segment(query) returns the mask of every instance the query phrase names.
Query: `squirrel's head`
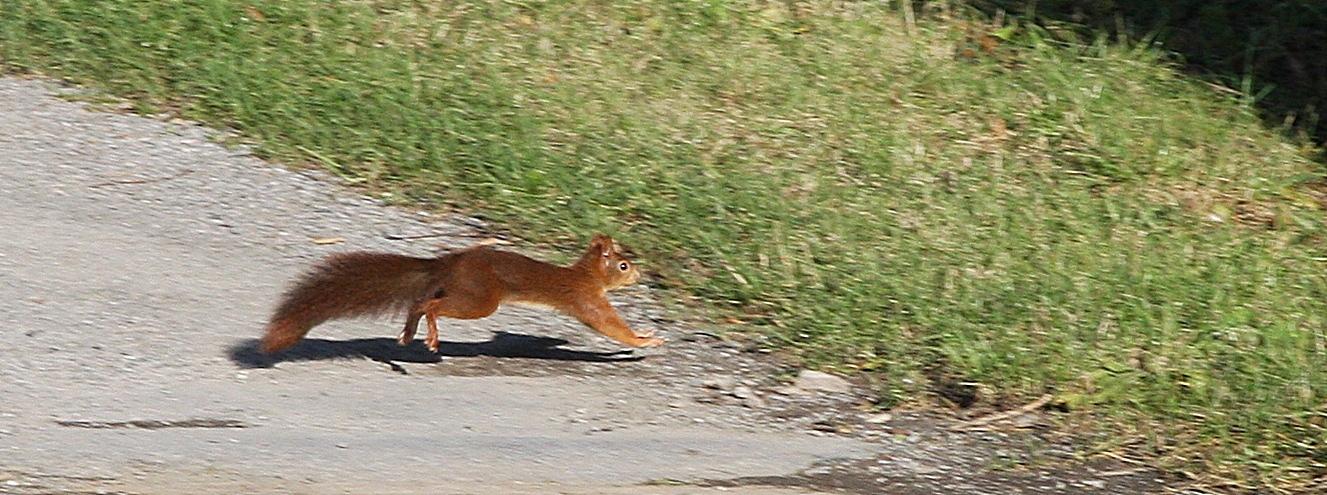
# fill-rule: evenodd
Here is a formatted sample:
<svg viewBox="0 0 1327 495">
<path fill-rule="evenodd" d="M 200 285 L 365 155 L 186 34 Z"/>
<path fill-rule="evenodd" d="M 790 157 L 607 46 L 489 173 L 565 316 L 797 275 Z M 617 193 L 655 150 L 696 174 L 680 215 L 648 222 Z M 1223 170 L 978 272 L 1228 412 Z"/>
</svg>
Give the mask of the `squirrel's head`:
<svg viewBox="0 0 1327 495">
<path fill-rule="evenodd" d="M 612 238 L 603 234 L 595 234 L 587 250 L 578 263 L 593 267 L 595 272 L 605 283 L 606 290 L 613 290 L 638 282 L 640 274 L 632 262 L 625 257 Z"/>
</svg>

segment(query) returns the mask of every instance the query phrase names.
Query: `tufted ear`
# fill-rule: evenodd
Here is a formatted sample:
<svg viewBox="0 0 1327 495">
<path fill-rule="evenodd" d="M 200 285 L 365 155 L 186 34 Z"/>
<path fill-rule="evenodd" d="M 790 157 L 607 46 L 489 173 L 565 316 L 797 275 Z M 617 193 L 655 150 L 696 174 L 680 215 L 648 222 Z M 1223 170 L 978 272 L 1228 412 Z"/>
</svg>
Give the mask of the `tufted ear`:
<svg viewBox="0 0 1327 495">
<path fill-rule="evenodd" d="M 596 233 L 593 237 L 590 244 L 590 251 L 597 252 L 606 258 L 614 252 L 614 241 L 608 236 L 601 233 Z"/>
</svg>

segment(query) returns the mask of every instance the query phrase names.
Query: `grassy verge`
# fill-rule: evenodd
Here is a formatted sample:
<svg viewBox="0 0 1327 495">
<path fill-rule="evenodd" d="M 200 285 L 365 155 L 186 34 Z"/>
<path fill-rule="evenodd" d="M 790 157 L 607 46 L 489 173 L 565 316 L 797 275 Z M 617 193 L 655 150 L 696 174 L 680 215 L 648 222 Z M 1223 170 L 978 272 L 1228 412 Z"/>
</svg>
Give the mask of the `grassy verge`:
<svg viewBox="0 0 1327 495">
<path fill-rule="evenodd" d="M 556 240 L 605 229 L 630 243 L 666 286 L 722 309 L 727 317 L 812 365 L 877 374 L 887 406 L 916 400 L 942 385 L 959 383 L 981 401 L 1014 401 L 1052 391 L 1073 410 L 1132 428 L 1114 437 L 1182 469 L 1216 475 L 1247 486 L 1307 487 L 1327 474 L 1327 267 L 1322 208 L 1307 184 L 1322 172 L 1298 149 L 1262 129 L 1248 110 L 1209 88 L 1183 79 L 1151 50 L 1105 43 L 1069 44 L 1034 38 L 1011 44 L 964 23 L 936 23 L 905 31 L 900 14 L 876 3 L 812 6 L 756 2 L 637 2 L 625 7 L 586 2 L 233 1 L 129 2 L 12 0 L 0 5 L 0 57 L 7 64 L 108 88 L 149 112 L 167 110 L 244 132 L 266 156 L 291 162 L 314 162 L 368 183 L 385 195 L 480 210 L 530 238 Z"/>
</svg>

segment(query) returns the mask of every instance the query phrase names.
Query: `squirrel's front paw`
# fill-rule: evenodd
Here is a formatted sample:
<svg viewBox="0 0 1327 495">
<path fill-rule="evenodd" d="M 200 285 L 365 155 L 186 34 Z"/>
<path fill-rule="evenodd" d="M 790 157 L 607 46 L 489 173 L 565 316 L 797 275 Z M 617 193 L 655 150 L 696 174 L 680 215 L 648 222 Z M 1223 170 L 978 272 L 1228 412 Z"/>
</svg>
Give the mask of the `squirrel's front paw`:
<svg viewBox="0 0 1327 495">
<path fill-rule="evenodd" d="M 641 336 L 638 336 L 636 340 L 633 344 L 636 347 L 648 348 L 657 347 L 663 345 L 666 341 L 664 338 L 654 337 L 655 333 L 650 331 L 649 333 Z"/>
</svg>

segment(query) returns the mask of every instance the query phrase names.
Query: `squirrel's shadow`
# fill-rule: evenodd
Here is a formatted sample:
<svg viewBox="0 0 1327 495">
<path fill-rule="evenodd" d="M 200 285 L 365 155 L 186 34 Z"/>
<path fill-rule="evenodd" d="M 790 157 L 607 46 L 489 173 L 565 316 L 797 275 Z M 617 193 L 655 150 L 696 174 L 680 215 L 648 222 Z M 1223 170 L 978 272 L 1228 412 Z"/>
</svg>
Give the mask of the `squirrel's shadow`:
<svg viewBox="0 0 1327 495">
<path fill-rule="evenodd" d="M 239 366 L 247 368 L 266 368 L 285 361 L 323 360 L 345 358 L 364 358 L 389 364 L 396 368 L 395 362 L 436 363 L 447 357 L 489 357 L 592 362 L 617 362 L 640 361 L 642 357 L 633 355 L 631 350 L 608 352 L 583 351 L 561 348 L 570 341 L 562 339 L 494 331 L 493 339 L 485 342 L 459 342 L 441 341 L 438 352 L 429 351 L 421 340 L 401 347 L 394 338 L 371 338 L 337 341 L 322 339 L 305 339 L 289 349 L 271 354 L 259 352 L 257 339 L 247 339 L 232 346 L 228 351 L 229 358 Z"/>
</svg>

